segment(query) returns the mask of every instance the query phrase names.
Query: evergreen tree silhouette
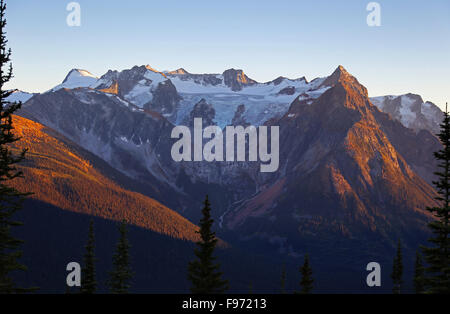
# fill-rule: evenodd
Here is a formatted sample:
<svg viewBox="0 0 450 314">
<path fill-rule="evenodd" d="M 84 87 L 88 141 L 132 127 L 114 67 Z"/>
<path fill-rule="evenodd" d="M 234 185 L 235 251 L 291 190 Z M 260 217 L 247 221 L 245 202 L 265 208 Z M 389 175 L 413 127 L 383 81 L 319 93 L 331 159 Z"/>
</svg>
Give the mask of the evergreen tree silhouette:
<svg viewBox="0 0 450 314">
<path fill-rule="evenodd" d="M 129 252 L 130 246 L 127 237 L 127 225 L 125 220 L 122 220 L 119 229 L 120 236 L 113 259 L 113 269 L 110 273 L 110 278 L 108 282 L 108 285 L 111 292 L 117 294 L 124 294 L 128 293 L 130 286 L 130 281 L 133 276 L 130 265 L 130 259 Z"/>
<path fill-rule="evenodd" d="M 94 224 L 93 219 L 90 220 L 89 228 L 88 239 L 87 243 L 85 247 L 86 251 L 84 257 L 84 267 L 82 270 L 82 278 L 80 292 L 86 294 L 92 294 L 96 292 L 97 283 L 96 278 L 95 262 L 96 260 L 95 255 Z"/>
<path fill-rule="evenodd" d="M 0 2 L 0 24 L 1 28 L 0 45 L 0 66 L 1 70 L 0 87 L 0 194 L 0 293 L 15 293 L 28 291 L 28 289 L 22 289 L 17 287 L 10 273 L 17 270 L 26 270 L 26 267 L 19 262 L 22 253 L 19 246 L 24 242 L 16 238 L 11 235 L 12 228 L 23 224 L 14 219 L 14 214 L 22 208 L 22 203 L 24 198 L 31 193 L 22 193 L 8 184 L 9 181 L 23 176 L 22 172 L 17 170 L 15 164 L 23 160 L 25 156 L 26 149 L 16 154 L 9 148 L 11 144 L 21 139 L 13 133 L 13 115 L 21 106 L 20 102 L 8 102 L 6 98 L 12 94 L 15 90 L 5 90 L 4 85 L 13 77 L 12 70 L 12 65 L 10 61 L 11 50 L 7 48 L 7 42 L 5 30 L 6 22 L 5 16 L 6 8 L 6 3 L 2 0 Z"/>
<path fill-rule="evenodd" d="M 228 281 L 222 279 L 222 273 L 219 271 L 220 265 L 214 262 L 215 258 L 213 254 L 218 240 L 215 235 L 211 230 L 214 221 L 211 217 L 211 210 L 208 196 L 206 196 L 202 213 L 203 216 L 199 223 L 200 230 L 196 232 L 200 234 L 201 238 L 194 251 L 196 259 L 188 264 L 188 279 L 192 282 L 191 292 L 197 294 L 217 294 L 225 292 L 228 288 Z"/>
<path fill-rule="evenodd" d="M 440 132 L 438 136 L 443 146 L 443 148 L 433 154 L 439 163 L 440 171 L 435 172 L 439 180 L 433 182 L 439 195 L 436 198 L 441 206 L 431 207 L 427 208 L 434 216 L 436 219 L 430 222 L 428 225 L 434 235 L 428 240 L 432 245 L 428 247 L 422 247 L 425 260 L 429 266 L 426 269 L 426 289 L 428 293 L 450 294 L 450 223 L 449 225 L 450 194 L 450 119 L 446 103 L 446 108 L 443 121 L 440 126 Z"/>
<path fill-rule="evenodd" d="M 301 288 L 300 293 L 305 294 L 310 294 L 313 288 L 313 283 L 314 281 L 312 277 L 312 270 L 310 266 L 308 253 L 307 255 L 306 253 L 304 259 L 304 263 L 300 268 L 300 272 L 302 277 L 300 283 Z"/>
<path fill-rule="evenodd" d="M 416 256 L 414 274 L 414 283 L 415 293 L 418 294 L 424 293 L 425 289 L 425 268 L 423 264 L 422 258 L 420 253 L 418 249 L 416 252 Z"/>
<path fill-rule="evenodd" d="M 403 282 L 402 278 L 403 274 L 403 269 L 402 252 L 401 243 L 399 239 L 398 243 L 396 256 L 394 257 L 393 264 L 393 270 L 391 276 L 393 283 L 393 293 L 396 294 L 400 294 L 401 290 L 401 286 Z"/>
</svg>

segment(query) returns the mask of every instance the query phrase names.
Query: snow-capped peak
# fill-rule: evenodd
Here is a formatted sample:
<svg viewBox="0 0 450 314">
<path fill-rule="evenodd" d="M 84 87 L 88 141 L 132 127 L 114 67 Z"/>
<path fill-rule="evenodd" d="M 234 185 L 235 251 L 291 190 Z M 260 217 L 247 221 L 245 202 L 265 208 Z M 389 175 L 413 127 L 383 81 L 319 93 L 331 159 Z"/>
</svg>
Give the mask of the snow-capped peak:
<svg viewBox="0 0 450 314">
<path fill-rule="evenodd" d="M 401 122 L 404 126 L 412 129 L 416 131 L 419 131 L 423 129 L 428 130 L 432 133 L 436 134 L 439 130 L 439 123 L 441 123 L 443 118 L 443 113 L 436 105 L 430 102 L 424 102 L 421 96 L 409 93 L 397 96 L 392 95 L 375 97 L 370 98 L 371 102 L 380 109 L 380 110 L 389 114 L 395 119 Z"/>
<path fill-rule="evenodd" d="M 155 94 L 160 94 L 163 89 L 169 94 L 177 93 L 174 86 L 172 90 L 170 81 L 164 73 L 157 70 L 148 65 L 142 65 L 140 66 L 135 66 L 130 69 L 126 69 L 121 71 L 114 70 L 110 70 L 99 79 L 92 85 L 90 87 L 104 92 L 111 93 L 111 92 L 141 108 L 145 105 L 152 101 Z M 157 97 L 156 102 L 164 100 L 164 97 Z M 164 101 L 169 101 L 166 98 Z"/>
<path fill-rule="evenodd" d="M 185 75 L 190 73 L 188 72 L 183 68 L 179 68 L 179 69 L 171 71 L 168 71 L 167 74 L 174 75 Z"/>
<path fill-rule="evenodd" d="M 52 91 L 54 91 L 58 90 L 62 88 L 66 88 L 70 89 L 82 87 L 88 87 L 92 85 L 96 82 L 97 82 L 98 78 L 89 72 L 90 71 L 79 69 L 72 69 L 66 76 L 62 83 L 53 88 Z"/>
<path fill-rule="evenodd" d="M 67 75 L 65 79 L 63 80 L 62 84 L 69 82 L 72 82 L 78 79 L 83 78 L 88 78 L 99 79 L 96 77 L 88 71 L 87 70 L 79 69 L 72 69 Z"/>
</svg>

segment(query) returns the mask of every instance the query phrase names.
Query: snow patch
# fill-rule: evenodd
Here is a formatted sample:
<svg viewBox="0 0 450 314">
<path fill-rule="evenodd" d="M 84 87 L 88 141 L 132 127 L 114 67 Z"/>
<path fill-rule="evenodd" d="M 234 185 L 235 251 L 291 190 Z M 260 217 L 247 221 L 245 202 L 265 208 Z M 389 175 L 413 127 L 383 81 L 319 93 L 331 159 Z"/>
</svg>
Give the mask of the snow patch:
<svg viewBox="0 0 450 314">
<path fill-rule="evenodd" d="M 25 92 L 18 90 L 14 92 L 11 95 L 6 98 L 6 101 L 13 102 L 20 102 L 24 103 L 34 96 L 34 94 Z"/>
<path fill-rule="evenodd" d="M 415 100 L 410 98 L 406 96 L 402 96 L 401 99 L 401 105 L 399 109 L 400 111 L 400 119 L 403 125 L 407 127 L 409 127 L 413 124 L 416 119 L 416 113 L 411 110 L 412 105 L 414 104 Z"/>
</svg>

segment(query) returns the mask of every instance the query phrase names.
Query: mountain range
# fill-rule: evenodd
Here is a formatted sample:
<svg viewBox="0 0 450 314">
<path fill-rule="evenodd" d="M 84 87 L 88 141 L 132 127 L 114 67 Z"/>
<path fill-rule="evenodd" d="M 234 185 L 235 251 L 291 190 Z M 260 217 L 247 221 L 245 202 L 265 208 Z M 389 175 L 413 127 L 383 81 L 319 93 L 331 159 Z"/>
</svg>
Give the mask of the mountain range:
<svg viewBox="0 0 450 314">
<path fill-rule="evenodd" d="M 193 241 L 204 195 L 209 193 L 219 236 L 233 247 L 238 247 L 262 255 L 297 261 L 306 253 L 310 253 L 314 266 L 325 270 L 321 276 L 327 277 L 337 270 L 343 274 L 364 273 L 365 265 L 374 259 L 388 266 L 398 239 L 403 241 L 407 256 L 429 235 L 426 224 L 431 218 L 425 208 L 434 205 L 436 193 L 432 185 L 436 164 L 431 153 L 442 147 L 436 135 L 443 114 L 438 107 L 413 94 L 369 98 L 367 89 L 340 65 L 330 76 L 308 81 L 305 77 L 290 79 L 281 76 L 270 82 L 260 83 L 248 77 L 242 70 L 230 69 L 220 74 L 192 74 L 181 68 L 174 71 L 158 71 L 149 66 L 137 66 L 123 71 L 110 71 L 98 78 L 85 70 L 72 69 L 61 84 L 41 94 L 13 93 L 14 98 L 25 101 L 17 119 L 17 131 L 23 138 L 20 145 L 30 148 L 29 160 L 23 164 L 25 182 L 17 183 L 20 188 L 28 187 L 35 192 L 34 199 L 62 209 L 115 220 L 126 218 L 134 225 L 176 238 Z M 275 173 L 259 173 L 259 162 L 175 162 L 171 157 L 171 131 L 176 124 L 192 127 L 193 118 L 203 118 L 204 125 L 280 126 L 280 166 Z"/>
</svg>

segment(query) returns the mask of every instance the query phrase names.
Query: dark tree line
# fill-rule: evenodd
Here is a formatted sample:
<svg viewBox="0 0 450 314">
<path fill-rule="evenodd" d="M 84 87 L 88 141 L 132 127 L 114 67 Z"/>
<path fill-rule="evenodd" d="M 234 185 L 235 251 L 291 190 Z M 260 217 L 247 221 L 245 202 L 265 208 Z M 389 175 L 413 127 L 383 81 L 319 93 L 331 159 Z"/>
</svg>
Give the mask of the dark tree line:
<svg viewBox="0 0 450 314">
<path fill-rule="evenodd" d="M 304 263 L 302 267 L 300 268 L 300 272 L 302 277 L 300 283 L 301 288 L 300 293 L 305 294 L 311 293 L 313 289 L 313 283 L 314 281 L 312 277 L 312 270 L 309 261 L 309 257 L 307 253 L 304 258 Z"/>
<path fill-rule="evenodd" d="M 133 274 L 131 270 L 130 263 L 130 256 L 129 251 L 130 247 L 127 236 L 127 231 L 126 222 L 123 220 L 119 227 L 119 231 L 120 235 L 117 245 L 115 253 L 113 257 L 113 268 L 109 275 L 110 277 L 108 284 L 112 293 L 121 294 L 128 293 L 130 286 L 130 282 L 132 278 Z"/>
<path fill-rule="evenodd" d="M 200 229 L 198 232 L 200 235 L 200 241 L 198 241 L 194 253 L 196 258 L 188 266 L 188 278 L 191 282 L 191 292 L 197 294 L 216 294 L 225 292 L 228 288 L 228 281 L 222 279 L 223 273 L 219 271 L 220 265 L 215 262 L 214 251 L 216 247 L 218 240 L 212 229 L 214 221 L 211 216 L 211 206 L 207 195 L 202 210 L 202 218 L 199 224 Z M 312 292 L 314 280 L 312 276 L 312 269 L 310 265 L 308 253 L 304 255 L 304 264 L 299 268 L 301 279 L 299 283 L 301 288 L 299 293 L 307 294 Z M 281 275 L 280 285 L 281 285 L 280 293 L 286 293 L 286 283 L 287 275 L 285 266 L 283 264 Z M 253 293 L 253 286 L 250 282 L 249 289 L 249 293 Z"/>
<path fill-rule="evenodd" d="M 396 256 L 395 256 L 393 264 L 393 270 L 391 276 L 393 283 L 393 293 L 396 294 L 400 294 L 401 290 L 401 287 L 403 283 L 402 276 L 403 278 L 403 263 L 402 252 L 401 243 L 399 239 L 398 243 Z"/>
<path fill-rule="evenodd" d="M 424 261 L 419 250 L 417 251 L 414 266 L 414 277 L 413 281 L 415 293 L 419 294 L 426 293 L 450 294 L 450 224 L 449 222 L 450 212 L 450 127 L 450 117 L 446 107 L 443 121 L 440 126 L 440 131 L 438 135 L 443 148 L 433 154 L 438 163 L 439 170 L 435 173 L 437 180 L 433 182 L 438 193 L 437 200 L 440 206 L 430 207 L 426 209 L 433 214 L 434 219 L 428 224 L 433 236 L 429 239 L 430 245 L 421 247 L 424 257 Z M 400 293 L 401 289 L 403 268 L 401 250 L 401 245 L 399 241 L 396 257 L 394 259 L 393 271 L 391 276 L 394 285 L 393 289 L 393 293 Z"/>
<path fill-rule="evenodd" d="M 425 292 L 425 268 L 423 264 L 422 257 L 418 249 L 416 252 L 415 266 L 414 269 L 414 289 L 416 294 L 421 294 Z"/>
<path fill-rule="evenodd" d="M 15 165 L 24 159 L 26 150 L 21 151 L 20 153 L 15 155 L 10 149 L 9 145 L 21 139 L 13 133 L 13 114 L 21 108 L 21 103 L 7 101 L 7 97 L 12 94 L 15 90 L 5 90 L 4 85 L 11 80 L 13 76 L 13 69 L 10 60 L 11 54 L 11 50 L 7 48 L 7 42 L 5 30 L 6 22 L 5 16 L 6 6 L 5 2 L 0 0 L 0 24 L 1 28 L 0 43 L 0 67 L 1 71 L 0 86 L 0 293 L 14 293 L 27 291 L 30 289 L 24 289 L 17 287 L 10 275 L 12 271 L 22 270 L 26 270 L 25 266 L 21 264 L 19 260 L 22 255 L 20 248 L 23 242 L 11 235 L 11 229 L 22 224 L 14 219 L 14 214 L 22 208 L 22 203 L 24 199 L 30 193 L 23 193 L 12 187 L 8 184 L 10 181 L 23 176 L 22 172 L 17 170 Z"/>
<path fill-rule="evenodd" d="M 94 221 L 91 219 L 89 226 L 88 240 L 85 247 L 86 251 L 84 257 L 84 268 L 82 272 L 82 285 L 80 289 L 81 293 L 88 294 L 92 294 L 96 292 L 97 284 L 96 279 L 95 260 L 96 262 L 95 253 L 94 226 Z"/>
<path fill-rule="evenodd" d="M 123 219 L 118 228 L 119 233 L 120 235 L 113 258 L 113 267 L 109 274 L 107 285 L 110 292 L 116 294 L 124 294 L 128 293 L 131 285 L 130 284 L 133 274 L 130 265 L 130 247 L 127 235 L 127 223 Z M 89 226 L 88 239 L 85 247 L 84 264 L 82 271 L 82 278 L 80 292 L 86 294 L 92 294 L 96 292 L 97 287 L 95 261 L 94 226 L 92 219 Z"/>
<path fill-rule="evenodd" d="M 433 182 L 439 195 L 436 198 L 441 206 L 427 208 L 433 215 L 436 219 L 429 223 L 429 227 L 434 235 L 428 241 L 432 244 L 427 247 L 422 247 L 425 259 L 427 263 L 425 281 L 426 292 L 433 293 L 441 293 L 450 294 L 450 225 L 449 221 L 450 213 L 450 154 L 450 117 L 446 107 L 443 121 L 440 126 L 440 133 L 437 134 L 444 148 L 433 154 L 438 162 L 439 171 L 435 172 L 436 176 L 438 177 L 437 181 Z"/>
</svg>

